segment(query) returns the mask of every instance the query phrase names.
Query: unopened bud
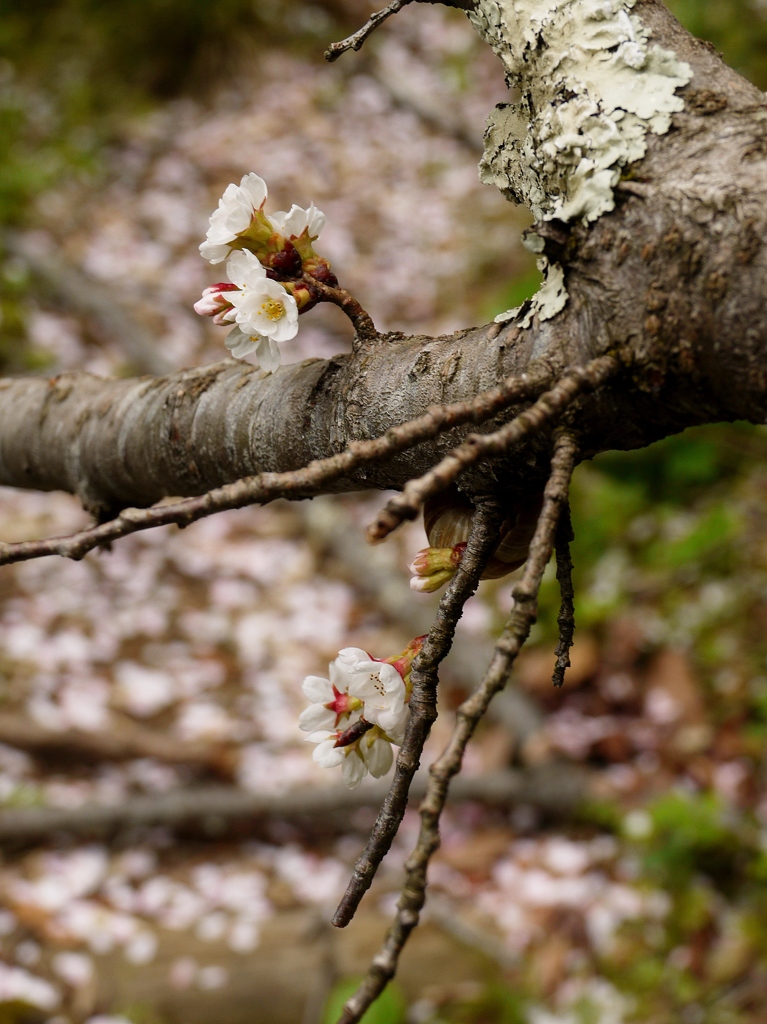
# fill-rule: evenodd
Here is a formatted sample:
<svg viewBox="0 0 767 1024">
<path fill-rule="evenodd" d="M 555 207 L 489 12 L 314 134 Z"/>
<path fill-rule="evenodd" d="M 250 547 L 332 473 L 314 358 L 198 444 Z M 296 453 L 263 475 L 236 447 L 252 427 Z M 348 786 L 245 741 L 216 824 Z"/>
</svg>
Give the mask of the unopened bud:
<svg viewBox="0 0 767 1024">
<path fill-rule="evenodd" d="M 410 582 L 411 589 L 421 592 L 434 592 L 451 579 L 461 562 L 466 546 L 465 541 L 451 547 L 439 548 L 430 547 L 419 551 L 415 558 L 408 568 L 414 574 Z"/>
<path fill-rule="evenodd" d="M 203 292 L 202 296 L 194 305 L 195 311 L 202 316 L 209 316 L 213 318 L 213 322 L 219 325 L 223 325 L 227 322 L 222 318 L 232 308 L 232 304 L 226 297 L 226 293 L 237 290 L 237 286 L 227 282 L 220 282 L 206 288 Z"/>
<path fill-rule="evenodd" d="M 307 268 L 307 272 L 319 282 L 331 288 L 337 288 L 339 283 L 337 277 L 325 260 L 311 270 Z"/>
<path fill-rule="evenodd" d="M 425 634 L 413 639 L 403 651 L 399 655 L 382 660 L 391 665 L 397 670 L 405 683 L 408 693 L 410 692 L 410 676 L 413 662 L 422 649 L 424 643 L 427 638 Z"/>
<path fill-rule="evenodd" d="M 308 311 L 318 304 L 319 298 L 310 283 L 302 281 L 296 282 L 287 281 L 283 282 L 284 286 L 294 297 L 300 314 Z"/>
<path fill-rule="evenodd" d="M 279 280 L 286 278 L 294 278 L 300 276 L 302 272 L 302 261 L 301 256 L 291 241 L 275 236 L 284 247 L 280 250 L 268 253 L 260 257 L 262 263 L 268 270 L 274 272 L 268 276 L 273 276 Z"/>
</svg>

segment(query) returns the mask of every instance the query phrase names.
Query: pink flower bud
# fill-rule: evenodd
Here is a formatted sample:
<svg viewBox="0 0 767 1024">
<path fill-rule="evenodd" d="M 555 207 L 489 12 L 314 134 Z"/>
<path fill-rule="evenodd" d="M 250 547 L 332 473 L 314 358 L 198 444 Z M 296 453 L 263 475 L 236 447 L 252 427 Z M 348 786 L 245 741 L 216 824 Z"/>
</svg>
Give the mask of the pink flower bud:
<svg viewBox="0 0 767 1024">
<path fill-rule="evenodd" d="M 202 296 L 194 305 L 194 309 L 199 315 L 213 317 L 213 322 L 219 325 L 224 325 L 228 322 L 222 318 L 232 307 L 232 303 L 224 297 L 224 293 L 237 290 L 237 285 L 227 282 L 220 282 L 206 288 L 203 292 Z"/>
<path fill-rule="evenodd" d="M 450 547 L 439 548 L 431 547 L 419 551 L 412 563 L 408 567 L 413 574 L 409 586 L 415 591 L 431 593 L 437 590 L 452 578 L 462 559 L 466 546 L 465 541 Z"/>
</svg>

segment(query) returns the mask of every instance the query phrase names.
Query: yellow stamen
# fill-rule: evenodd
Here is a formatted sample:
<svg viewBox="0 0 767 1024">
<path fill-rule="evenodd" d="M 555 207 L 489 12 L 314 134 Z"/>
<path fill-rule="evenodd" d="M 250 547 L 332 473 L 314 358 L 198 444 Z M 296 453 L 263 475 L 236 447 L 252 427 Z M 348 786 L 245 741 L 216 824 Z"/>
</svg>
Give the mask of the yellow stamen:
<svg viewBox="0 0 767 1024">
<path fill-rule="evenodd" d="M 277 321 L 285 315 L 285 307 L 281 301 L 271 298 L 267 298 L 263 303 L 257 315 L 265 315 L 270 321 Z"/>
</svg>

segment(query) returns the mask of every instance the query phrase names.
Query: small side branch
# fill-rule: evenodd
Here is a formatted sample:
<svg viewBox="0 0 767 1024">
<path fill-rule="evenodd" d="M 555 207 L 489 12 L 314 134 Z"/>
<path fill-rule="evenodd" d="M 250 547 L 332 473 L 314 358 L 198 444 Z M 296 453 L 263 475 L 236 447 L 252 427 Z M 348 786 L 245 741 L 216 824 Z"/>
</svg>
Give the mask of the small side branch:
<svg viewBox="0 0 767 1024">
<path fill-rule="evenodd" d="M 355 329 L 358 342 L 370 341 L 374 340 L 379 336 L 372 318 L 349 292 L 340 287 L 333 287 L 318 281 L 309 275 L 304 275 L 304 279 L 315 293 L 318 293 L 322 301 L 329 302 L 339 307 L 348 317 Z"/>
<path fill-rule="evenodd" d="M 565 375 L 552 389 L 541 396 L 538 401 L 499 430 L 489 434 L 472 434 L 458 447 L 451 452 L 426 474 L 408 483 L 402 492 L 391 499 L 368 529 L 368 538 L 374 542 L 380 542 L 404 522 L 417 516 L 426 500 L 447 488 L 468 468 L 476 462 L 503 454 L 513 445 L 544 428 L 547 424 L 556 419 L 582 394 L 596 388 L 617 371 L 618 363 L 614 357 L 606 356 L 595 359 L 582 368 L 576 368 Z"/>
<path fill-rule="evenodd" d="M 515 402 L 533 397 L 551 382 L 550 370 L 542 366 L 526 374 L 508 378 L 498 387 L 483 393 L 470 401 L 432 407 L 423 416 L 388 430 L 383 436 L 372 440 L 352 442 L 345 451 L 292 472 L 263 474 L 246 478 L 213 490 L 201 496 L 147 509 L 126 509 L 115 519 L 68 536 L 16 543 L 0 543 L 0 565 L 53 555 L 81 559 L 88 551 L 139 531 L 170 524 L 184 526 L 217 512 L 271 501 L 280 497 L 296 498 L 313 496 L 333 482 L 362 465 L 386 460 L 450 429 L 468 422 L 481 423 Z"/>
<path fill-rule="evenodd" d="M 560 587 L 561 601 L 558 618 L 559 636 L 556 652 L 556 662 L 552 680 L 555 686 L 559 687 L 563 685 L 566 669 L 570 667 L 569 651 L 572 646 L 575 627 L 574 590 L 572 577 L 573 567 L 570 544 L 574 537 L 571 520 L 569 502 L 563 509 L 558 526 L 555 541 L 557 572 L 557 579 Z"/>
<path fill-rule="evenodd" d="M 406 864 L 406 878 L 398 904 L 397 914 L 381 949 L 374 959 L 363 982 L 344 1007 L 339 1024 L 357 1024 L 394 975 L 401 952 L 410 934 L 417 924 L 425 901 L 428 863 L 440 844 L 439 821 L 445 805 L 451 780 L 460 770 L 466 746 L 494 696 L 505 686 L 513 663 L 536 618 L 538 594 L 542 577 L 552 553 L 557 525 L 568 495 L 569 485 L 577 454 L 576 444 L 570 435 L 562 434 L 556 440 L 550 477 L 544 493 L 544 501 L 523 576 L 513 590 L 514 604 L 512 612 L 484 679 L 475 691 L 458 709 L 457 722 L 447 746 L 430 770 L 426 795 L 420 808 L 421 826 L 417 844 Z"/>
<path fill-rule="evenodd" d="M 392 0 L 385 8 L 373 14 L 364 26 L 344 40 L 331 44 L 325 52 L 325 59 L 329 62 L 334 62 L 344 53 L 350 50 L 359 51 L 369 36 L 390 17 L 408 5 L 414 0 Z"/>
<path fill-rule="evenodd" d="M 411 784 L 418 768 L 423 748 L 437 714 L 438 667 L 451 648 L 456 626 L 466 602 L 476 590 L 482 573 L 496 545 L 503 514 L 498 505 L 489 503 L 478 507 L 472 523 L 472 529 L 463 559 L 440 603 L 436 618 L 420 653 L 413 664 L 410 712 L 405 738 L 397 758 L 393 782 L 379 813 L 366 847 L 358 860 L 346 891 L 333 918 L 333 925 L 344 927 L 351 921 L 383 858 L 388 851 L 404 816 Z"/>
</svg>

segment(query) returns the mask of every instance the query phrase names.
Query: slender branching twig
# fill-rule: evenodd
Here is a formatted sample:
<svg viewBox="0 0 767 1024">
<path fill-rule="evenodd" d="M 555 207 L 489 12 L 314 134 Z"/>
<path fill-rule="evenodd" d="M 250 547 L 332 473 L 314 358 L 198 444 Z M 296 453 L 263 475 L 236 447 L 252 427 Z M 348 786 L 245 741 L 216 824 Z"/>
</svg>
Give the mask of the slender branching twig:
<svg viewBox="0 0 767 1024">
<path fill-rule="evenodd" d="M 401 493 L 391 499 L 368 529 L 368 538 L 374 542 L 381 541 L 406 520 L 415 518 L 427 499 L 441 492 L 451 484 L 468 468 L 476 462 L 503 454 L 513 445 L 531 434 L 537 433 L 548 423 L 558 418 L 580 395 L 597 387 L 617 371 L 618 361 L 611 355 L 592 360 L 585 367 L 572 369 L 562 377 L 552 389 L 541 396 L 536 403 L 498 430 L 489 434 L 472 434 L 422 477 L 411 480 Z"/>
<path fill-rule="evenodd" d="M 322 300 L 338 306 L 348 317 L 355 329 L 358 342 L 375 340 L 379 336 L 372 318 L 349 292 L 340 287 L 333 287 L 320 281 L 308 274 L 304 274 L 303 278 L 315 293 L 318 293 Z"/>
<path fill-rule="evenodd" d="M 499 386 L 481 394 L 472 400 L 431 408 L 422 416 L 390 429 L 383 436 L 367 441 L 352 441 L 344 452 L 325 459 L 312 461 L 308 466 L 292 472 L 259 474 L 212 490 L 201 496 L 145 509 L 127 508 L 115 519 L 68 536 L 15 543 L 0 543 L 0 565 L 51 555 L 80 559 L 90 550 L 139 531 L 170 524 L 184 526 L 219 511 L 268 502 L 280 497 L 298 498 L 312 496 L 361 465 L 386 460 L 448 430 L 468 422 L 481 423 L 515 402 L 529 399 L 538 394 L 550 383 L 551 375 L 547 367 L 542 365 L 518 377 L 509 377 Z"/>
<path fill-rule="evenodd" d="M 503 518 L 503 511 L 495 502 L 479 505 L 473 519 L 471 532 L 463 559 L 440 603 L 435 621 L 412 668 L 412 692 L 409 704 L 410 713 L 405 737 L 397 758 L 393 782 L 379 813 L 366 847 L 357 862 L 350 882 L 333 919 L 333 925 L 344 927 L 351 921 L 364 894 L 370 886 L 381 861 L 389 849 L 404 816 L 411 784 L 419 765 L 423 748 L 437 714 L 438 667 L 451 648 L 456 626 L 466 602 L 476 590 L 482 573 L 498 542 L 498 530 Z"/>
<path fill-rule="evenodd" d="M 421 826 L 417 845 L 405 865 L 406 878 L 398 904 L 397 914 L 381 949 L 374 959 L 359 989 L 346 1003 L 338 1024 L 358 1024 L 364 1014 L 394 975 L 401 952 L 410 934 L 417 924 L 425 900 L 428 863 L 440 844 L 439 824 L 451 780 L 460 770 L 466 746 L 494 696 L 505 686 L 513 663 L 536 618 L 538 594 L 542 577 L 551 555 L 558 521 L 566 501 L 577 452 L 575 441 L 569 434 L 561 433 L 556 440 L 550 476 L 544 494 L 544 501 L 522 579 L 513 589 L 514 606 L 502 636 L 496 645 L 494 656 L 483 680 L 475 691 L 458 709 L 456 725 L 446 748 L 430 769 L 426 795 L 420 808 Z"/>
<path fill-rule="evenodd" d="M 345 40 L 331 44 L 325 52 L 325 59 L 329 62 L 334 62 L 343 54 L 351 50 L 359 51 L 369 36 L 384 22 L 391 16 L 397 13 L 414 0 L 392 0 L 385 8 L 373 14 L 364 26 Z"/>
<path fill-rule="evenodd" d="M 556 662 L 552 680 L 555 686 L 559 687 L 563 685 L 566 670 L 570 665 L 569 651 L 573 644 L 573 636 L 575 628 L 574 593 L 572 576 L 573 566 L 570 548 L 570 544 L 574 537 L 572 527 L 569 504 L 565 504 L 558 525 L 555 540 L 557 578 L 560 587 L 561 601 L 558 617 L 559 636 L 556 652 Z"/>
</svg>

